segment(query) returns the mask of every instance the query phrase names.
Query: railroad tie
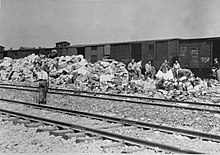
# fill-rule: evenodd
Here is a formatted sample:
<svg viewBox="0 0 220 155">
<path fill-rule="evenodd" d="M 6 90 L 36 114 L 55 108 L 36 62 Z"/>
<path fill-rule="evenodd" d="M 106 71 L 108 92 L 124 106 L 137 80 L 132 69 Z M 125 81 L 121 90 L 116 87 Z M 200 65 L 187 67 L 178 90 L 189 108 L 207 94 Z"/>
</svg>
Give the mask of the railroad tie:
<svg viewBox="0 0 220 155">
<path fill-rule="evenodd" d="M 77 138 L 75 142 L 77 143 L 86 142 L 97 140 L 99 140 L 103 139 L 103 138 L 99 136 L 95 136 L 93 137 L 79 138 Z"/>
<path fill-rule="evenodd" d="M 0 117 L 5 117 L 3 118 L 8 117 L 9 117 L 9 115 L 2 113 L 0 113 Z"/>
<path fill-rule="evenodd" d="M 3 117 L 2 121 L 14 121 L 19 119 L 16 117 L 10 117 L 6 118 L 8 117 L 4 118 Z"/>
<path fill-rule="evenodd" d="M 70 139 L 74 137 L 75 138 L 81 137 L 85 137 L 87 135 L 84 133 L 81 132 L 77 133 L 67 133 L 61 136 L 65 139 Z"/>
<path fill-rule="evenodd" d="M 28 124 L 32 122 L 30 120 L 20 119 L 16 119 L 18 120 L 14 120 L 13 123 L 16 124 Z"/>
<path fill-rule="evenodd" d="M 43 127 L 39 127 L 36 132 L 42 132 L 49 131 L 53 131 L 58 130 L 58 128 L 54 126 L 45 126 Z"/>
<path fill-rule="evenodd" d="M 145 148 L 141 147 L 138 148 L 130 149 L 120 152 L 123 153 L 129 153 L 140 152 L 145 150 Z"/>
<path fill-rule="evenodd" d="M 106 144 L 101 146 L 101 148 L 105 149 L 105 148 L 118 147 L 124 146 L 126 144 L 120 143 L 109 143 L 111 144 Z"/>
<path fill-rule="evenodd" d="M 50 135 L 58 136 L 62 136 L 68 133 L 74 133 L 74 131 L 72 130 L 67 130 L 69 129 L 65 130 L 60 130 L 50 131 Z"/>
<path fill-rule="evenodd" d="M 115 128 L 121 127 L 124 125 L 122 124 L 113 124 L 109 125 L 101 125 L 95 126 L 92 128 L 98 129 L 102 129 Z"/>
<path fill-rule="evenodd" d="M 25 127 L 35 128 L 38 127 L 43 126 L 43 123 L 28 123 L 30 124 L 25 124 Z"/>
</svg>

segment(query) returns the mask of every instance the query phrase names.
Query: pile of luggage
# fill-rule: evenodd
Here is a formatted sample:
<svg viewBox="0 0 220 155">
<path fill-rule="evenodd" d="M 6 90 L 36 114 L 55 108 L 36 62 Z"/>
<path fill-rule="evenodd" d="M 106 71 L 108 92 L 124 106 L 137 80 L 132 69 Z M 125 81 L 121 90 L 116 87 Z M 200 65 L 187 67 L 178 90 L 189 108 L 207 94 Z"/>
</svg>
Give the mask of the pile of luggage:
<svg viewBox="0 0 220 155">
<path fill-rule="evenodd" d="M 67 84 L 80 87 L 80 88 L 91 89 L 96 89 L 104 91 L 108 89 L 122 89 L 122 87 L 128 83 L 128 73 L 126 69 L 126 65 L 121 62 L 116 61 L 112 59 L 104 59 L 93 64 L 88 62 L 84 59 L 82 55 L 64 56 L 53 58 L 48 58 L 43 55 L 37 55 L 33 54 L 24 58 L 18 59 L 13 59 L 6 57 L 0 61 L 0 80 L 3 81 L 20 82 L 24 82 L 31 83 L 36 81 L 34 74 L 37 70 L 37 68 L 42 67 L 45 63 L 48 67 L 48 71 L 50 84 L 59 85 L 63 85 Z"/>
<path fill-rule="evenodd" d="M 37 81 L 34 74 L 37 70 L 37 68 L 42 67 L 45 63 L 48 67 L 49 80 L 50 86 L 57 86 L 61 87 L 74 88 L 87 91 L 97 91 L 113 93 L 142 93 L 153 97 L 168 98 L 175 98 L 179 99 L 183 96 L 190 94 L 197 96 L 205 94 L 208 87 L 215 87 L 218 81 L 214 80 L 203 80 L 199 78 L 190 77 L 182 77 L 178 79 L 175 79 L 170 71 L 165 74 L 160 74 L 156 80 L 149 79 L 145 80 L 144 78 L 137 79 L 129 81 L 128 72 L 126 68 L 126 65 L 121 62 L 116 61 L 112 59 L 105 59 L 97 61 L 93 64 L 88 62 L 84 59 L 82 55 L 64 56 L 52 58 L 48 58 L 44 55 L 37 55 L 33 54 L 24 58 L 18 59 L 13 59 L 6 57 L 2 60 L 0 60 L 0 80 L 10 82 L 20 82 L 33 83 Z M 151 91 L 156 91 L 156 95 L 154 92 Z"/>
</svg>

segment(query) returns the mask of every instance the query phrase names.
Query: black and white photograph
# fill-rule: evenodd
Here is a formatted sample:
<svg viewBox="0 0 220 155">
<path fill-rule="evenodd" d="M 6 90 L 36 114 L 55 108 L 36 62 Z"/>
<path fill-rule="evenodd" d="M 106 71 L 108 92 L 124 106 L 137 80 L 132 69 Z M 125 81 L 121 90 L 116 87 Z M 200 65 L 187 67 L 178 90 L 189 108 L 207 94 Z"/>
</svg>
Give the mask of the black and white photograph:
<svg viewBox="0 0 220 155">
<path fill-rule="evenodd" d="M 220 148 L 220 10 L 220 0 L 0 0 L 0 154 L 44 154 L 87 155 L 152 154 L 220 154 Z"/>
</svg>

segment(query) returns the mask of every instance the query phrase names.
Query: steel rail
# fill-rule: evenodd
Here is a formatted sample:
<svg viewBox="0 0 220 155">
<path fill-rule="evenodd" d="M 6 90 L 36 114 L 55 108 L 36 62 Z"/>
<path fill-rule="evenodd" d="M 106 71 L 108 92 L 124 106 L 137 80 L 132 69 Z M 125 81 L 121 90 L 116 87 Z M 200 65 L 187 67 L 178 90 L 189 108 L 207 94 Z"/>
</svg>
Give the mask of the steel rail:
<svg viewBox="0 0 220 155">
<path fill-rule="evenodd" d="M 115 139 L 129 143 L 140 145 L 143 145 L 153 147 L 157 147 L 163 150 L 170 151 L 175 153 L 179 153 L 196 154 L 201 154 L 203 153 L 191 150 L 187 150 L 176 147 L 175 147 L 168 145 L 158 143 L 136 138 L 113 133 L 105 131 L 87 127 L 79 125 L 63 122 L 55 120 L 48 119 L 40 117 L 29 115 L 22 113 L 11 111 L 4 109 L 0 109 L 0 112 L 7 113 L 7 114 L 16 115 L 20 117 L 24 117 L 28 119 L 32 119 L 42 121 L 48 123 L 52 123 L 58 126 L 64 126 L 69 128 L 78 129 L 91 133 L 100 135 L 106 138 L 113 139 Z"/>
<path fill-rule="evenodd" d="M 178 133 L 183 134 L 189 136 L 195 137 L 199 137 L 210 140 L 214 140 L 220 142 L 220 136 L 218 135 L 210 134 L 202 132 L 195 131 L 178 128 L 171 127 L 167 126 L 165 126 L 149 123 L 137 121 L 126 119 L 115 117 L 108 116 L 97 114 L 80 111 L 73 110 L 61 108 L 54 107 L 52 106 L 42 105 L 24 102 L 18 101 L 14 101 L 6 99 L 1 99 L 0 97 L 0 101 L 10 102 L 12 103 L 26 105 L 49 110 L 54 110 L 59 112 L 64 113 L 75 115 L 79 115 L 99 119 L 107 120 L 121 123 L 131 125 L 135 125 L 144 128 L 152 128 L 163 131 L 170 132 Z"/>
<path fill-rule="evenodd" d="M 198 102 L 183 101 L 171 100 L 157 98 L 153 98 L 140 96 L 131 96 L 119 94 L 102 93 L 98 92 L 79 91 L 72 89 L 61 89 L 53 88 L 49 88 L 49 90 L 56 91 L 66 92 L 68 93 L 72 92 L 78 95 L 82 95 L 82 93 L 84 93 L 94 95 L 102 95 L 109 96 L 113 97 L 112 96 L 125 98 L 129 98 L 148 100 L 157 101 L 161 101 L 175 103 L 180 103 L 187 104 L 198 105 L 207 106 L 216 107 L 220 107 L 220 105 L 216 104 L 213 104 Z M 4 88 L 6 87 L 1 87 L 1 85 L 4 86 L 9 86 L 20 87 L 33 88 L 38 89 L 38 87 L 32 86 L 19 85 L 9 84 L 1 84 L 0 82 L 0 88 Z M 87 96 L 81 96 L 83 97 L 87 97 Z M 23 89 L 21 90 L 25 90 L 27 89 Z M 69 94 L 67 95 L 72 95 L 70 94 Z M 89 97 L 91 96 L 88 96 L 88 98 Z M 17 89 L 16 87 L 15 89 Z M 30 90 L 29 88 L 28 90 Z"/>
</svg>

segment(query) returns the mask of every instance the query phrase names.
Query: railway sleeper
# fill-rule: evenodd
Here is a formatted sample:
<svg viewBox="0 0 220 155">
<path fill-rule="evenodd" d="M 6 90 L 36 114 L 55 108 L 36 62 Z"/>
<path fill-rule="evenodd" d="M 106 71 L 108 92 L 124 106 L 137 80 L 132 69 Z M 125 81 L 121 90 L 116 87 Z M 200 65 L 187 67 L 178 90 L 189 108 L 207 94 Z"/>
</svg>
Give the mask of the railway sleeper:
<svg viewBox="0 0 220 155">
<path fill-rule="evenodd" d="M 65 130 L 60 130 L 50 131 L 50 135 L 58 136 L 62 136 L 68 133 L 74 133 L 74 131 L 73 130 L 65 129 L 67 130 L 63 129 Z"/>
<path fill-rule="evenodd" d="M 125 145 L 124 143 L 109 143 L 111 144 L 106 144 L 101 146 L 101 148 L 105 149 L 106 148 L 117 147 L 121 147 Z"/>
<path fill-rule="evenodd" d="M 138 148 L 129 149 L 121 152 L 122 153 L 128 153 L 141 152 L 145 150 L 146 149 L 142 147 L 138 147 Z"/>
<path fill-rule="evenodd" d="M 3 118 L 2 121 L 14 121 L 19 119 L 16 117 L 5 117 L 7 118 Z"/>
<path fill-rule="evenodd" d="M 16 120 L 15 121 L 14 119 L 13 124 L 30 124 L 32 122 L 30 120 L 24 119 L 18 119 Z"/>
<path fill-rule="evenodd" d="M 39 127 L 36 132 L 41 132 L 50 131 L 54 131 L 58 130 L 58 127 L 54 126 L 42 126 L 44 127 Z"/>
<path fill-rule="evenodd" d="M 4 113 L 0 113 L 0 117 L 6 118 L 4 117 L 9 117 L 9 115 Z"/>
<path fill-rule="evenodd" d="M 78 143 L 84 142 L 88 142 L 96 140 L 102 140 L 103 138 L 99 136 L 95 136 L 93 137 L 89 137 L 81 138 L 77 138 L 75 142 Z"/>
<path fill-rule="evenodd" d="M 43 126 L 43 123 L 42 123 L 32 122 L 34 123 L 25 124 L 25 127 L 34 128 L 38 127 Z"/>
<path fill-rule="evenodd" d="M 115 128 L 121 127 L 124 125 L 122 124 L 112 124 L 108 125 L 98 125 L 93 127 L 93 128 L 98 129 L 102 129 Z"/>
<path fill-rule="evenodd" d="M 67 133 L 62 135 L 62 136 L 65 140 L 73 138 L 84 137 L 86 137 L 86 134 L 82 132 L 77 132 L 79 133 Z"/>
</svg>

